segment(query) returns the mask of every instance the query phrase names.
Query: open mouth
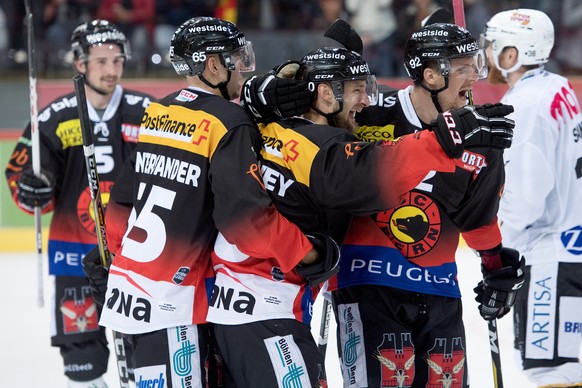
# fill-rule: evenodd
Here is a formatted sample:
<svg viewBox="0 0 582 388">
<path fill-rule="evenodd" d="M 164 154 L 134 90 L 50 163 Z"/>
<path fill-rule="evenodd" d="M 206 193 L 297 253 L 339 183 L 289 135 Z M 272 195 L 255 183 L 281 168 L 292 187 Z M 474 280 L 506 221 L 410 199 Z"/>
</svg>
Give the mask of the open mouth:
<svg viewBox="0 0 582 388">
<path fill-rule="evenodd" d="M 469 96 L 469 89 L 462 89 L 459 93 L 459 98 L 462 100 L 466 102 L 468 100 Z"/>
</svg>

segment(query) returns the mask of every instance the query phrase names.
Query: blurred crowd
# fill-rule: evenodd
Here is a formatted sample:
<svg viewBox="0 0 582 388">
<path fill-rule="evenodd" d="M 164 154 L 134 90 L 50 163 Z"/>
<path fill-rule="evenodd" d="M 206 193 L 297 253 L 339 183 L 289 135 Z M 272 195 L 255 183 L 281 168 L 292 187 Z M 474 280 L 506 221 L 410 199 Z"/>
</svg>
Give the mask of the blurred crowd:
<svg viewBox="0 0 582 388">
<path fill-rule="evenodd" d="M 421 21 L 435 9 L 440 6 L 452 9 L 452 0 L 31 0 L 38 58 L 36 62 L 40 76 L 50 78 L 70 73 L 69 37 L 76 26 L 85 21 L 95 18 L 107 19 L 118 25 L 130 39 L 133 59 L 128 63 L 129 76 L 160 76 L 167 70 L 172 75 L 168 59 L 168 46 L 173 32 L 184 21 L 194 16 L 206 15 L 220 17 L 234 22 L 257 43 L 272 49 L 261 50 L 261 56 L 279 54 L 270 61 L 262 61 L 257 57 L 257 65 L 276 63 L 282 59 L 296 58 L 310 49 L 310 43 L 319 38 L 331 23 L 339 17 L 349 21 L 362 37 L 364 44 L 364 54 L 374 73 L 381 77 L 406 77 L 402 63 L 402 50 L 408 36 L 420 27 Z M 556 44 L 548 68 L 569 75 L 582 75 L 582 0 L 464 0 L 467 29 L 476 37 L 481 33 L 487 20 L 498 11 L 521 7 L 539 9 L 549 15 L 556 27 Z M 0 6 L 0 68 L 3 74 L 27 70 L 27 54 L 26 15 L 23 0 L 3 0 Z"/>
</svg>

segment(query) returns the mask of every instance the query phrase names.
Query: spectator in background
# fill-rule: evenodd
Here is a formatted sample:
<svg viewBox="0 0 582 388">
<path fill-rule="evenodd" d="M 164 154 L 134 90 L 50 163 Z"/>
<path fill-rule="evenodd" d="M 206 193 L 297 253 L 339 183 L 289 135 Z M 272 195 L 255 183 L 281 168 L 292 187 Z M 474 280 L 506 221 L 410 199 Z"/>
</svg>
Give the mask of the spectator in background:
<svg viewBox="0 0 582 388">
<path fill-rule="evenodd" d="M 98 6 L 98 0 L 48 0 L 44 6 L 42 14 L 42 23 L 44 34 L 44 62 L 46 65 L 46 70 L 50 72 L 63 69 L 69 70 L 71 64 L 66 62 L 66 55 L 70 49 L 70 37 L 74 29 L 82 22 L 92 19 Z"/>
<path fill-rule="evenodd" d="M 398 62 L 398 68 L 402 67 L 400 61 L 400 57 L 393 51 L 394 38 L 394 34 L 397 24 L 392 7 L 393 0 L 345 0 L 345 6 L 349 16 L 349 22 L 357 32 L 361 35 L 364 46 L 364 55 L 367 59 L 371 72 L 381 77 L 387 77 L 395 75 L 396 62 Z"/>
<path fill-rule="evenodd" d="M 141 74 L 146 68 L 148 58 L 152 48 L 153 34 L 156 22 L 156 4 L 155 0 L 101 0 L 97 13 L 97 18 L 108 20 L 116 24 L 125 34 L 129 39 L 132 49 L 133 62 L 137 66 L 136 71 Z"/>
<path fill-rule="evenodd" d="M 6 62 L 8 46 L 9 38 L 8 32 L 6 15 L 4 11 L 0 5 L 0 69 L 4 69 L 7 64 Z"/>
<path fill-rule="evenodd" d="M 397 22 L 397 27 L 394 39 L 394 45 L 395 49 L 393 55 L 399 59 L 395 71 L 395 75 L 402 77 L 407 77 L 405 70 L 401 63 L 400 59 L 404 57 L 404 48 L 408 39 L 413 33 L 421 28 L 422 21 L 438 8 L 439 4 L 434 0 L 415 0 L 411 2 L 410 0 L 394 0 L 393 7 Z"/>
<path fill-rule="evenodd" d="M 315 30 L 327 30 L 332 23 L 336 20 L 341 18 L 342 19 L 347 20 L 347 15 L 344 8 L 343 0 L 319 0 L 319 9 L 316 15 L 311 24 L 311 28 Z"/>
<path fill-rule="evenodd" d="M 582 75 L 582 3 L 578 0 L 564 0 L 562 4 L 562 11 L 560 27 L 557 32 L 560 36 L 557 42 L 556 58 L 560 66 L 565 73 L 576 75 Z"/>
<path fill-rule="evenodd" d="M 466 28 L 473 36 L 478 37 L 484 29 L 487 21 L 488 21 L 491 15 L 488 8 L 485 4 L 483 0 L 465 0 L 465 8 L 464 6 L 466 21 Z"/>
<path fill-rule="evenodd" d="M 1 6 L 6 16 L 8 35 L 9 39 L 8 60 L 9 64 L 15 66 L 23 70 L 27 70 L 27 31 L 25 7 L 23 0 L 1 0 Z M 35 36 L 36 41 L 42 41 L 41 24 L 40 16 L 42 13 L 43 3 L 39 1 L 32 1 L 30 5 L 33 13 Z"/>
<path fill-rule="evenodd" d="M 309 28 L 318 10 L 318 5 L 315 1 L 295 0 L 269 0 L 272 7 L 275 24 L 275 29 L 280 29 L 297 30 Z M 373 0 L 365 0 L 369 2 Z"/>
</svg>

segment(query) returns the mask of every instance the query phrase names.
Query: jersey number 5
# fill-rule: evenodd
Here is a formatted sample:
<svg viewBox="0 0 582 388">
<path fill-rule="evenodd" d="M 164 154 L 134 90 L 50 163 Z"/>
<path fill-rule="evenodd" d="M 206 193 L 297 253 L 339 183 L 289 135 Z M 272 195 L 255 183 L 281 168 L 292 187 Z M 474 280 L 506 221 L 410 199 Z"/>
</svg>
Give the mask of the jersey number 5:
<svg viewBox="0 0 582 388">
<path fill-rule="evenodd" d="M 151 189 L 142 209 L 138 215 L 134 206 L 128 221 L 128 227 L 122 241 L 121 255 L 135 261 L 144 263 L 153 261 L 161 254 L 166 244 L 167 233 L 164 222 L 160 216 L 154 212 L 154 207 L 160 207 L 166 209 L 171 210 L 173 205 L 176 193 L 175 192 L 159 186 L 154 185 Z M 131 233 L 136 227 L 145 233 L 145 238 L 138 241 L 129 237 Z M 137 200 L 141 200 L 144 194 L 146 187 L 146 183 L 140 183 Z"/>
</svg>

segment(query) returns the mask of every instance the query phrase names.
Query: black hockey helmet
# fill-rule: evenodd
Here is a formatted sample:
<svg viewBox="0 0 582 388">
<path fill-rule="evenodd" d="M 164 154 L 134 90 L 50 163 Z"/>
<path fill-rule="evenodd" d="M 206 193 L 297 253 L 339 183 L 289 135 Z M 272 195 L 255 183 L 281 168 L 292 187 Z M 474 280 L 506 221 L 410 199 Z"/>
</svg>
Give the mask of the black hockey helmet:
<svg viewBox="0 0 582 388">
<path fill-rule="evenodd" d="M 251 42 L 246 40 L 244 34 L 231 22 L 211 17 L 194 17 L 183 23 L 172 36 L 169 53 L 171 62 L 176 72 L 180 75 L 196 76 L 204 71 L 204 64 L 208 54 L 219 54 L 221 62 L 229 71 L 235 70 L 238 62 L 240 72 L 254 71 L 255 63 L 254 53 Z"/>
<path fill-rule="evenodd" d="M 335 97 L 339 102 L 343 102 L 344 81 L 357 80 L 366 80 L 366 90 L 371 104 L 375 104 L 378 94 L 376 77 L 371 74 L 367 62 L 363 60 L 362 56 L 356 52 L 344 48 L 336 47 L 325 47 L 319 48 L 307 54 L 301 59 L 299 68 L 297 72 L 296 78 L 305 80 L 309 82 L 309 88 L 314 91 L 317 89 L 316 85 L 320 83 L 330 83 Z"/>
<path fill-rule="evenodd" d="M 121 49 L 122 54 L 129 60 L 130 54 L 130 47 L 125 35 L 118 27 L 106 20 L 97 19 L 92 21 L 86 22 L 78 26 L 73 32 L 71 38 L 71 49 L 75 59 L 87 59 L 90 47 L 97 45 L 110 44 L 117 44 Z"/>
<path fill-rule="evenodd" d="M 450 61 L 451 59 L 471 56 L 475 56 L 475 70 L 477 71 L 479 79 L 487 77 L 487 67 L 483 50 L 480 50 L 477 40 L 465 29 L 454 24 L 442 23 L 435 23 L 423 27 L 419 30 L 413 33 L 405 45 L 404 64 L 408 74 L 417 85 L 423 80 L 423 72 L 429 63 L 437 63 L 441 73 L 445 77 L 447 85 L 449 72 L 451 68 Z"/>
</svg>

